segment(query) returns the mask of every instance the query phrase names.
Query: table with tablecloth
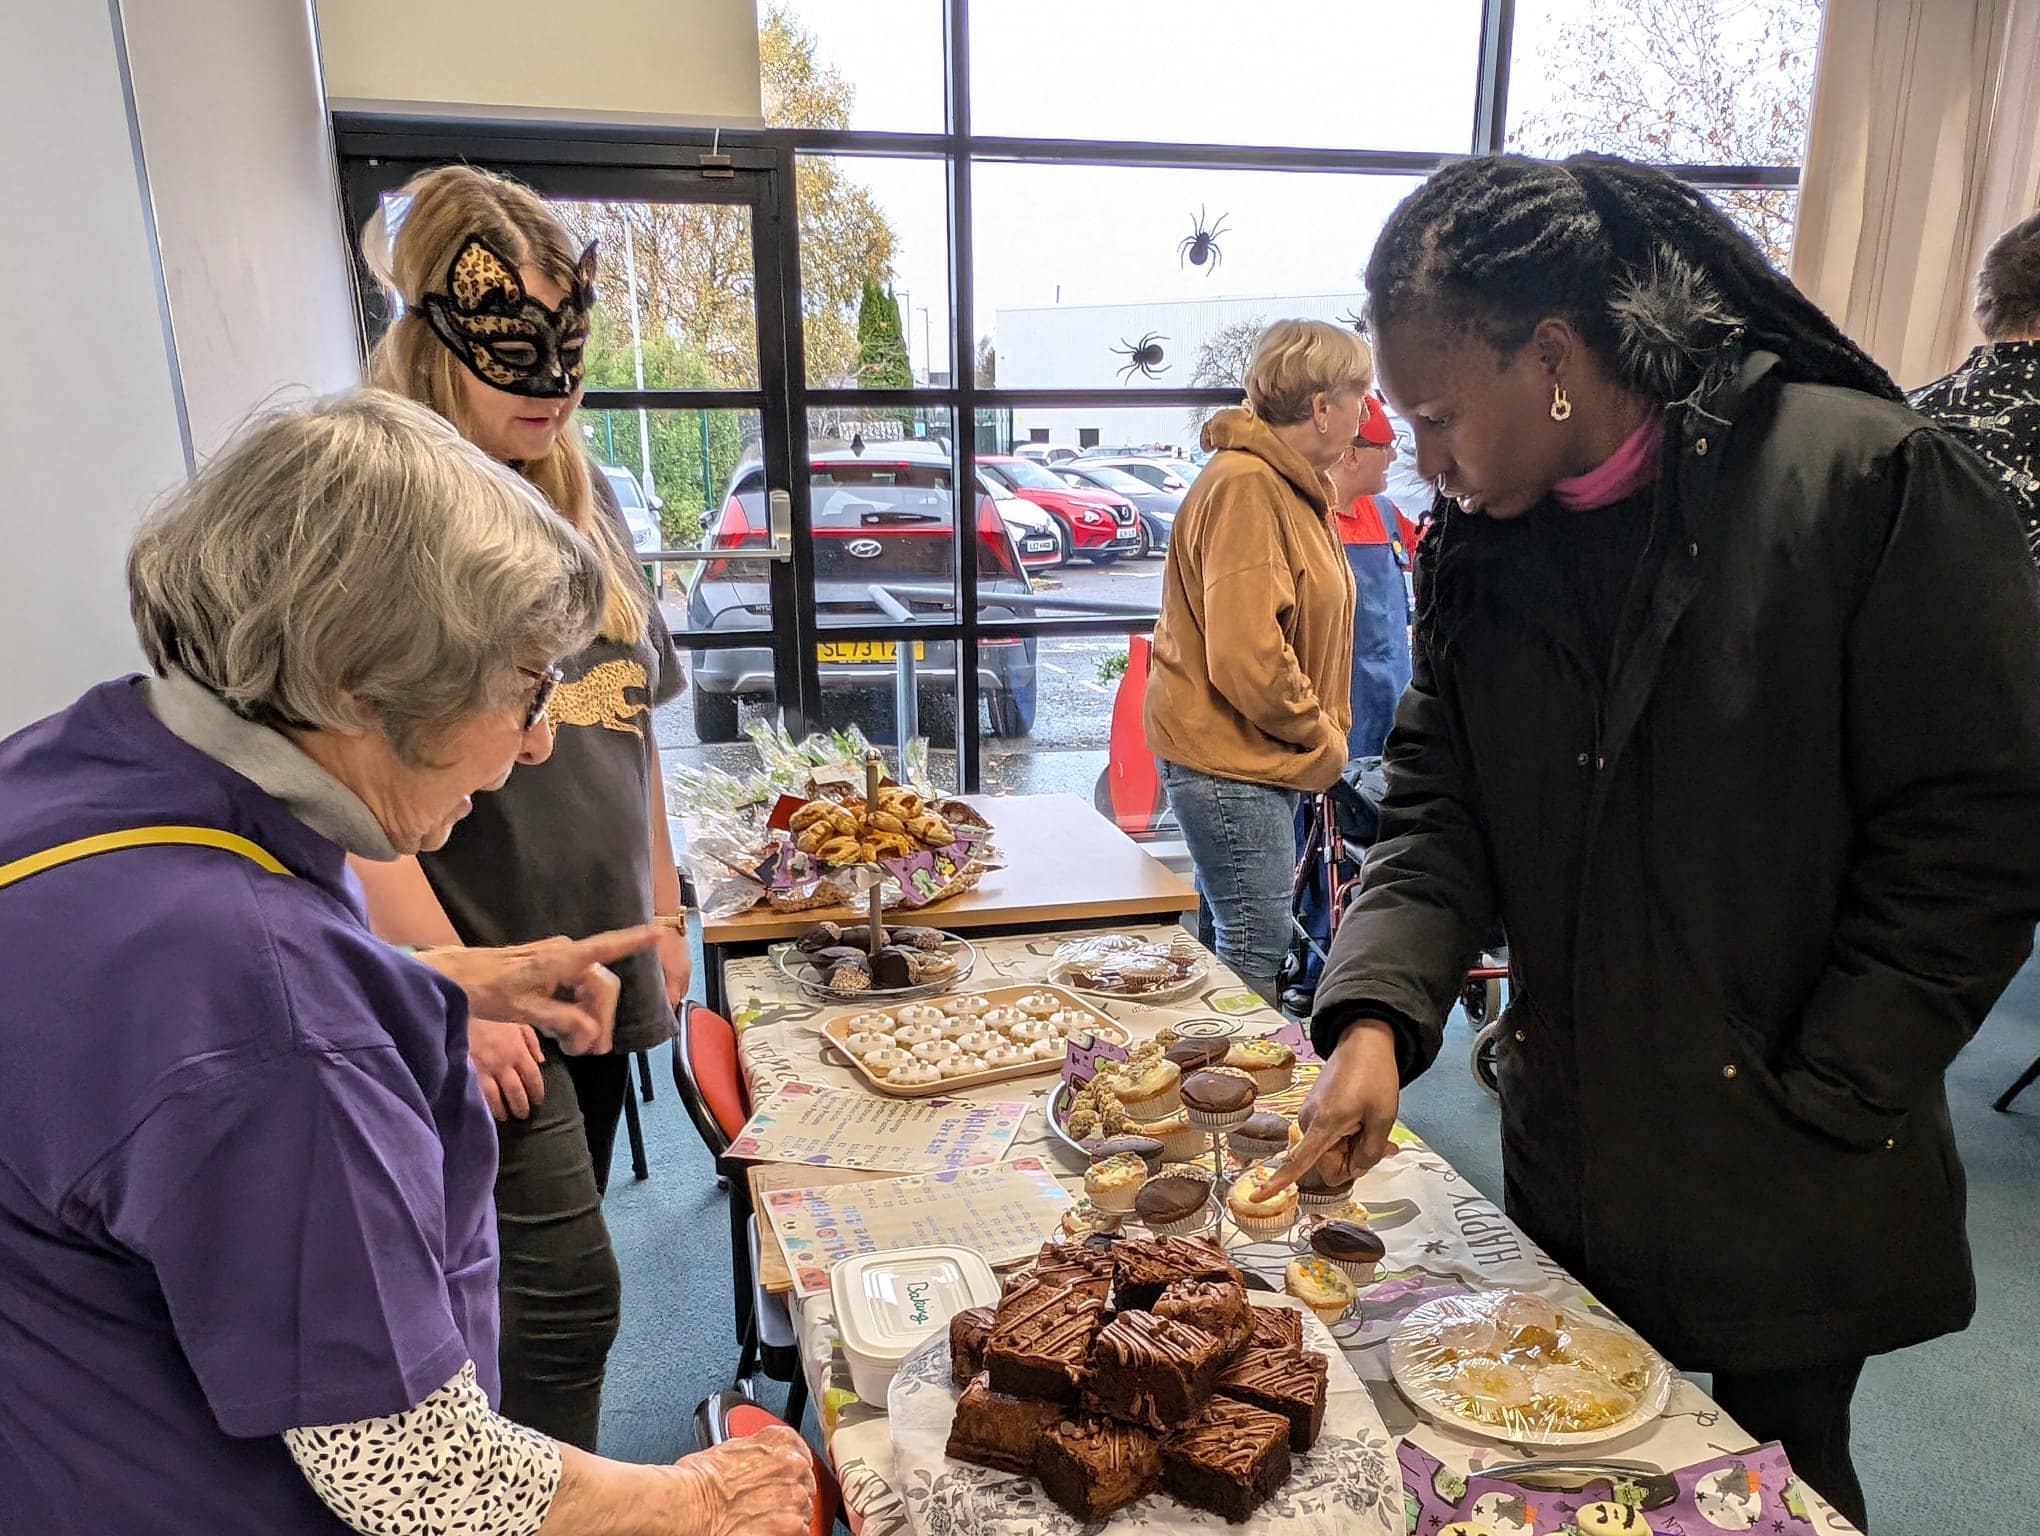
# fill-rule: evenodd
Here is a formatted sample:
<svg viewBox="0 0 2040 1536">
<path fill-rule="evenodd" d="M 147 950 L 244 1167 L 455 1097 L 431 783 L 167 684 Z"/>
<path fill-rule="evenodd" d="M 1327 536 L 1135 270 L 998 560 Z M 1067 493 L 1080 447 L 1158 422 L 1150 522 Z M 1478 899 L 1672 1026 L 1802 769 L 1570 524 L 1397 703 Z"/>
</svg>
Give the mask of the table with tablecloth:
<svg viewBox="0 0 2040 1536">
<path fill-rule="evenodd" d="M 1391 1383 L 1387 1343 L 1399 1317 L 1424 1302 L 1473 1290 L 1519 1288 L 1572 1308 L 1595 1305 L 1590 1296 L 1412 1130 L 1397 1126 L 1394 1153 L 1361 1180 L 1354 1193 L 1388 1249 L 1376 1284 L 1363 1288 L 1353 1313 L 1332 1330 L 1392 1436 L 1406 1436 L 1456 1470 L 1534 1458 L 1535 1449 L 1475 1438 L 1422 1420 Z M 892 1480 L 892 1448 L 884 1406 L 861 1403 L 853 1392 L 829 1296 L 792 1301 L 802 1357 L 827 1448 L 853 1525 L 867 1536 L 893 1536 L 907 1529 L 906 1513 Z M 849 1068 L 824 1055 L 817 1023 L 844 1008 L 807 999 L 761 955 L 730 963 L 728 981 L 744 1076 L 754 1104 L 790 1080 L 865 1092 Z M 1752 1441 L 1693 1381 L 1676 1376 L 1665 1414 L 1644 1429 L 1592 1448 L 1594 1458 L 1620 1458 L 1674 1468 L 1751 1447 Z M 1285 1022 L 1213 957 L 1204 983 L 1191 995 L 1142 1004 L 1113 1000 L 1105 1009 L 1138 1040 L 1190 1017 L 1238 1018 L 1245 1033 L 1272 1034 Z M 1080 1195 L 1083 1176 L 1060 1159 L 1045 1108 L 1056 1077 L 1046 1074 L 985 1087 L 960 1096 L 993 1101 L 1035 1101 L 1008 1156 L 1041 1156 Z M 1062 934 L 974 938 L 979 955 L 972 989 L 1044 979 Z M 1296 1251 L 1288 1240 L 1245 1244 L 1227 1227 L 1234 1260 L 1280 1288 L 1284 1267 Z M 1817 1513 L 1824 1530 L 1848 1532 L 1847 1523 L 1823 1505 Z M 1136 935 L 1181 936 L 1173 926 L 1126 929 Z"/>
</svg>

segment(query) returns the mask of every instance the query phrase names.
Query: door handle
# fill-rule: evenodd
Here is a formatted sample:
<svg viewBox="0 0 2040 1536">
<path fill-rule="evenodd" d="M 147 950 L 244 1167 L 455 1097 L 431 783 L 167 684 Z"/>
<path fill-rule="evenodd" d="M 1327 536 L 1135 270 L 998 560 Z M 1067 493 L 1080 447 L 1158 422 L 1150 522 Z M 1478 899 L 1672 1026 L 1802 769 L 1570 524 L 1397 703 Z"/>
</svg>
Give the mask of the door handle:
<svg viewBox="0 0 2040 1536">
<path fill-rule="evenodd" d="M 681 549 L 650 552 L 638 557 L 645 563 L 671 564 L 714 561 L 769 561 L 790 562 L 793 557 L 790 494 L 782 489 L 768 492 L 768 545 L 761 549 Z"/>
</svg>

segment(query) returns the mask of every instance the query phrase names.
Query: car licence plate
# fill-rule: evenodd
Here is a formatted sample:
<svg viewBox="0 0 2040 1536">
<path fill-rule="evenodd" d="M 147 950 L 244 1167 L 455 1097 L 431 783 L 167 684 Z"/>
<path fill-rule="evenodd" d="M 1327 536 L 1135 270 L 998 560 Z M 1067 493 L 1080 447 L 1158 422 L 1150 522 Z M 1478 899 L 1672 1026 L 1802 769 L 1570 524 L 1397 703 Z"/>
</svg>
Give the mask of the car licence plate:
<svg viewBox="0 0 2040 1536">
<path fill-rule="evenodd" d="M 1057 548 L 1057 542 L 1053 537 L 1031 538 L 1024 541 L 1022 547 L 1024 552 L 1031 553 L 1039 553 L 1052 552 Z"/>
<path fill-rule="evenodd" d="M 881 641 L 851 641 L 847 642 L 825 642 L 817 645 L 817 661 L 823 663 L 852 664 L 889 663 L 897 659 L 895 642 Z M 914 657 L 917 661 L 925 659 L 925 643 L 914 641 Z"/>
</svg>

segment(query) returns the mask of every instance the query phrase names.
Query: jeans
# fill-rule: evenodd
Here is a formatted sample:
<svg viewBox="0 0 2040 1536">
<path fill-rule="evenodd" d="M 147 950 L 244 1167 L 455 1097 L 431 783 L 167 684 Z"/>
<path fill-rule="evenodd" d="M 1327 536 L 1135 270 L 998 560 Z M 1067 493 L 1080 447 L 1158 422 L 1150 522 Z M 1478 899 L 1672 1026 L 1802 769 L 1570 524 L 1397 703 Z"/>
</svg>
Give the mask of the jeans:
<svg viewBox="0 0 2040 1536">
<path fill-rule="evenodd" d="M 601 1205 L 625 1092 L 631 1091 L 629 1054 L 568 1058 L 548 1043 L 541 1070 L 544 1094 L 528 1118 L 499 1124 L 499 1168 L 495 1188 L 501 1261 L 500 1276 L 502 1411 L 506 1417 L 584 1450 L 595 1451 L 607 1354 L 616 1336 L 620 1314 L 620 1276 Z"/>
<path fill-rule="evenodd" d="M 1163 760 L 1162 775 L 1194 866 L 1195 880 L 1202 904 L 1198 937 L 1272 1006 L 1278 999 L 1277 976 L 1289 945 L 1291 898 L 1296 859 L 1296 792 L 1283 787 L 1218 778 Z"/>
</svg>

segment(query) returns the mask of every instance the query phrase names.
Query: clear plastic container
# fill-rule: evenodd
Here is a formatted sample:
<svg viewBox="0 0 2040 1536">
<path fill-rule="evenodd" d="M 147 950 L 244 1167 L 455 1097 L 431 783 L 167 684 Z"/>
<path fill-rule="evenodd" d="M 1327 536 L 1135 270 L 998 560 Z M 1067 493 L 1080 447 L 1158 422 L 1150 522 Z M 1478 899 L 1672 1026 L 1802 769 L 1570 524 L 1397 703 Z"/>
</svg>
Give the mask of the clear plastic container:
<svg viewBox="0 0 2040 1536">
<path fill-rule="evenodd" d="M 953 1315 L 977 1306 L 996 1306 L 1002 1287 L 982 1256 L 956 1246 L 931 1246 L 852 1256 L 837 1262 L 831 1272 L 831 1291 L 855 1391 L 862 1402 L 883 1409 L 892 1378 L 905 1356 L 933 1333 L 946 1329 Z"/>
</svg>

